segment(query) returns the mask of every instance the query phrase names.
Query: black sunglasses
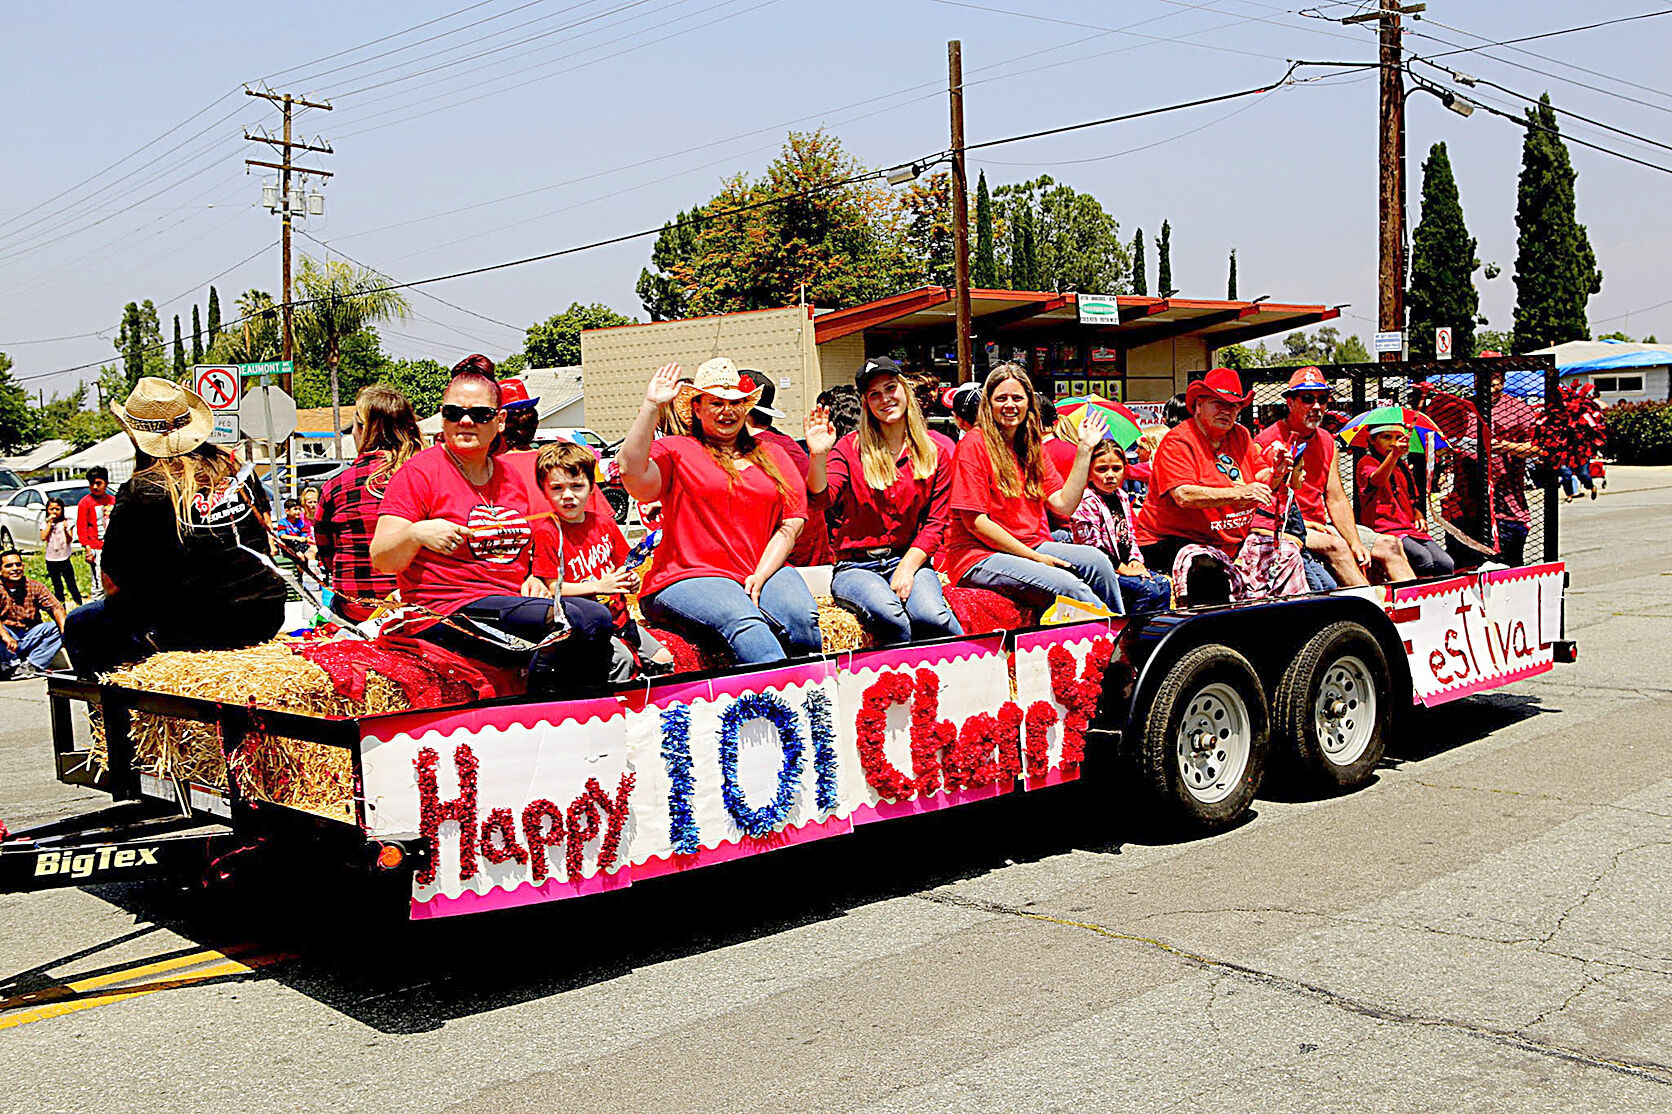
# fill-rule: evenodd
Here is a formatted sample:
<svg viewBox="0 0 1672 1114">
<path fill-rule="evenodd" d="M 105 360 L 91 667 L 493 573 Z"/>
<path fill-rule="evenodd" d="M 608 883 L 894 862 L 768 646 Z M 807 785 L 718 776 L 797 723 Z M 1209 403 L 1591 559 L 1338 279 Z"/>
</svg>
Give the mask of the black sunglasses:
<svg viewBox="0 0 1672 1114">
<path fill-rule="evenodd" d="M 493 420 L 500 408 L 489 406 L 478 406 L 466 407 L 455 404 L 443 404 L 439 410 L 444 422 L 459 423 L 468 415 L 472 422 L 478 424 L 485 424 Z"/>
</svg>

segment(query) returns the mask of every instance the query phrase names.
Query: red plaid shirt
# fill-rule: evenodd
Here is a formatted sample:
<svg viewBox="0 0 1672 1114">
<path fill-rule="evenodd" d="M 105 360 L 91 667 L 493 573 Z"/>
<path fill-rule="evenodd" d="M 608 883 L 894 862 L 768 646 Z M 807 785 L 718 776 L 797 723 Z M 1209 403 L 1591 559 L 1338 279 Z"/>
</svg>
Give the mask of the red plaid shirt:
<svg viewBox="0 0 1672 1114">
<path fill-rule="evenodd" d="M 320 568 L 329 576 L 332 589 L 340 595 L 365 599 L 386 597 L 396 589 L 396 577 L 373 569 L 369 551 L 388 477 L 373 483 L 373 476 L 383 464 L 385 453 L 377 450 L 359 455 L 346 469 L 328 481 L 322 491 L 314 525 L 314 536 Z"/>
</svg>

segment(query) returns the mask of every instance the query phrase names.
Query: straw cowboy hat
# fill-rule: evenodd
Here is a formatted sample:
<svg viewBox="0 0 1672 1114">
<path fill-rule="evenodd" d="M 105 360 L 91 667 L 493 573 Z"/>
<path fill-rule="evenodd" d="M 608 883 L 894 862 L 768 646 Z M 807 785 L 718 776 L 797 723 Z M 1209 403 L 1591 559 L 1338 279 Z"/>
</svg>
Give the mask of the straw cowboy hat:
<svg viewBox="0 0 1672 1114">
<path fill-rule="evenodd" d="M 213 432 L 214 420 L 211 410 L 200 396 L 179 384 L 161 378 L 145 376 L 140 378 L 124 404 L 110 403 L 110 410 L 141 451 L 154 458 L 166 458 L 184 455 L 202 445 Z"/>
<path fill-rule="evenodd" d="M 683 383 L 672 404 L 676 416 L 688 427 L 692 424 L 692 404 L 697 393 L 704 393 L 730 401 L 746 400 L 747 408 L 753 408 L 759 400 L 764 387 L 739 372 L 734 362 L 728 358 L 718 357 L 700 365 L 691 383 Z"/>
</svg>

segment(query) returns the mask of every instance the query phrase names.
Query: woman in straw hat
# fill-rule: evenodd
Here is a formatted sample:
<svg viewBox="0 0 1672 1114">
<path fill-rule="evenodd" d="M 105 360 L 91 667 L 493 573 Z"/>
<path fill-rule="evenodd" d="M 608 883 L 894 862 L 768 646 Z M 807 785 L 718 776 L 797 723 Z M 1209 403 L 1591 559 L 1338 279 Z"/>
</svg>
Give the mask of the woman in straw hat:
<svg viewBox="0 0 1672 1114">
<path fill-rule="evenodd" d="M 1088 472 L 1091 449 L 1108 432 L 1102 419 L 1093 413 L 1080 422 L 1073 467 L 1068 477 L 1061 476 L 1043 449 L 1038 400 L 1026 370 L 1010 362 L 994 368 L 985 381 L 976 428 L 959 442 L 954 456 L 950 504 L 952 515 L 946 544 L 936 563 L 954 584 L 993 590 L 1039 610 L 1049 607 L 1058 595 L 1121 614 L 1122 605 L 1116 572 L 1107 555 L 1092 547 L 1051 541 L 1046 511 L 1068 517 L 1080 503 Z"/>
<path fill-rule="evenodd" d="M 927 429 L 919 402 L 899 364 L 885 356 L 869 359 L 854 376 L 863 400 L 859 429 L 838 439 L 828 411 L 820 406 L 808 416 L 805 427 L 811 459 L 808 486 L 815 496 L 826 493 L 838 523 L 831 536 L 836 562 L 830 593 L 838 600 L 858 611 L 883 643 L 905 643 L 913 639 L 963 635 L 963 629 L 944 599 L 938 576 L 929 563 L 942 544 L 948 522 L 953 442 Z"/>
<path fill-rule="evenodd" d="M 76 609 L 66 620 L 65 641 L 76 670 L 84 676 L 96 676 L 157 651 L 241 648 L 272 638 L 284 621 L 285 585 L 267 558 L 269 502 L 249 466 L 241 468 L 229 453 L 208 441 L 214 422 L 209 406 L 189 389 L 161 378 L 141 377 L 126 401 L 110 408 L 136 446 L 135 475 L 117 494 L 104 540 L 102 567 L 106 597 Z"/>
<path fill-rule="evenodd" d="M 678 365 L 663 366 L 650 380 L 643 403 L 618 455 L 624 487 L 640 503 L 663 502 L 663 536 L 642 591 L 645 615 L 655 622 L 714 632 L 727 642 L 738 664 L 769 662 L 820 652 L 822 645 L 815 601 L 798 571 L 783 565 L 808 516 L 806 491 L 790 458 L 777 446 L 758 441 L 746 430 L 746 413 L 759 399 L 762 389 L 724 357 L 703 363 L 690 383 L 680 383 Z M 663 408 L 669 405 L 691 434 L 653 438 Z"/>
<path fill-rule="evenodd" d="M 455 367 L 441 407 L 443 443 L 415 453 L 388 481 L 369 549 L 375 570 L 395 575 L 402 602 L 422 610 L 401 628 L 448 650 L 509 670 L 529 669 L 529 689 L 547 696 L 558 686 L 596 689 L 609 680 L 611 618 L 604 605 L 575 596 L 555 602 L 544 582 L 532 575 L 531 497 L 520 477 L 491 454 L 504 423 L 501 389 L 484 357 L 471 357 Z M 539 648 L 531 654 L 527 645 L 494 643 L 452 618 L 455 614 Z"/>
</svg>

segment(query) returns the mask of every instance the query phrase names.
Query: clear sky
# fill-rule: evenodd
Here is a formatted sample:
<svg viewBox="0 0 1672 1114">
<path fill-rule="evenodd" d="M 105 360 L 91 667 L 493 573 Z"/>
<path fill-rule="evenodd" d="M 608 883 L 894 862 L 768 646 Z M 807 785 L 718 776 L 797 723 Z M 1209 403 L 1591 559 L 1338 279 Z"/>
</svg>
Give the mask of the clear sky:
<svg viewBox="0 0 1672 1114">
<path fill-rule="evenodd" d="M 257 205 L 264 172 L 244 173 L 243 158 L 264 156 L 242 129 L 277 125 L 277 111 L 240 91 L 245 81 L 330 99 L 335 110 L 300 114 L 300 134 L 327 138 L 337 153 L 305 157 L 337 175 L 325 187 L 328 215 L 305 222 L 306 233 L 403 281 L 442 274 L 647 228 L 710 196 L 727 173 L 762 169 L 790 128 L 827 127 L 868 165 L 889 165 L 946 147 L 945 41 L 963 40 L 970 142 L 1262 85 L 1281 75 L 1289 59 L 1374 60 L 1375 36 L 1269 0 L 1134 0 L 1070 5 L 1027 0 L 358 0 L 352 3 L 153 0 L 3 5 L 0 22 L 0 343 L 29 387 L 59 392 L 95 372 L 62 370 L 116 356 L 111 344 L 123 302 L 154 298 L 167 334 L 215 280 L 228 319 L 239 291 L 279 287 L 277 221 Z M 1174 279 L 1183 296 L 1223 297 L 1228 250 L 1237 248 L 1241 296 L 1349 305 L 1340 324 L 1366 338 L 1374 328 L 1376 259 L 1376 83 L 1365 71 L 1285 88 L 1265 96 L 994 149 L 971 161 L 995 185 L 1045 173 L 1099 197 L 1127 238 L 1171 220 Z M 424 288 L 471 314 L 413 292 L 414 319 L 382 330 L 388 352 L 451 361 L 476 349 L 497 357 L 521 347 L 521 328 L 581 300 L 643 316 L 633 288 L 651 247 L 646 239 Z M 1671 16 L 1457 55 L 1443 62 L 1653 141 L 1672 144 Z M 1672 176 L 1574 145 L 1579 205 L 1606 280 L 1590 306 L 1594 330 L 1672 336 L 1671 227 L 1665 217 Z M 1480 288 L 1489 328 L 1510 327 L 1520 129 L 1480 111 L 1465 120 L 1420 93 L 1409 98 L 1408 132 L 1413 226 L 1423 157 L 1434 140 L 1447 140 L 1478 255 L 1504 272 Z M 1645 0 L 1433 2 L 1407 45 L 1423 56 L 1657 9 Z M 1567 117 L 1563 130 L 1672 168 L 1672 154 Z M 1469 95 L 1511 109 L 1515 98 L 1481 86 Z M 1322 4 L 1326 16 L 1349 15 L 1358 4 Z"/>
</svg>

